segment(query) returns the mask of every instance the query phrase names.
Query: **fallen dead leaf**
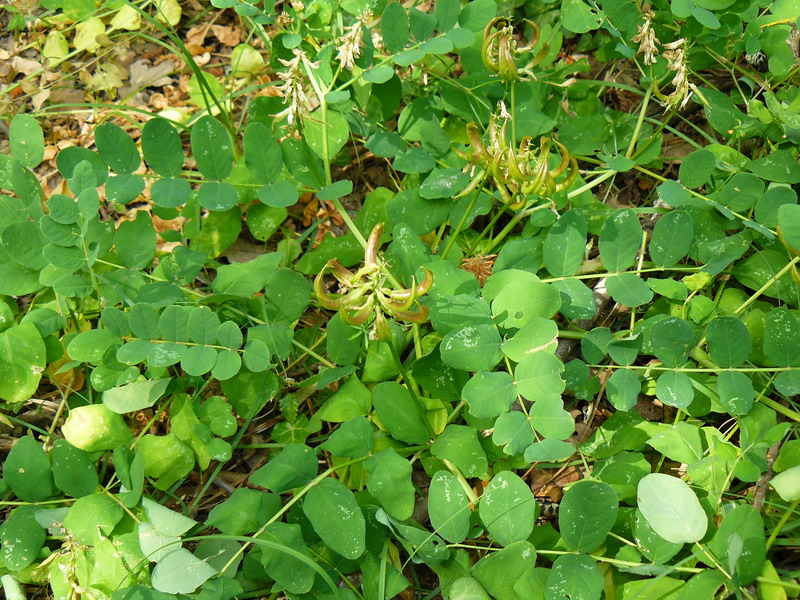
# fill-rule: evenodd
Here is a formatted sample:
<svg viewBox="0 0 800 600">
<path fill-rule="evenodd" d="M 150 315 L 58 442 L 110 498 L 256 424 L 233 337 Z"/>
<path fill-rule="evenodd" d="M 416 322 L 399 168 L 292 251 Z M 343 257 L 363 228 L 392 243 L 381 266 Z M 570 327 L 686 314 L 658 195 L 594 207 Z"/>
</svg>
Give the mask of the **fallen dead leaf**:
<svg viewBox="0 0 800 600">
<path fill-rule="evenodd" d="M 224 45 L 232 47 L 236 46 L 241 41 L 241 29 L 237 27 L 218 25 L 212 25 L 211 28 L 216 38 Z"/>
</svg>

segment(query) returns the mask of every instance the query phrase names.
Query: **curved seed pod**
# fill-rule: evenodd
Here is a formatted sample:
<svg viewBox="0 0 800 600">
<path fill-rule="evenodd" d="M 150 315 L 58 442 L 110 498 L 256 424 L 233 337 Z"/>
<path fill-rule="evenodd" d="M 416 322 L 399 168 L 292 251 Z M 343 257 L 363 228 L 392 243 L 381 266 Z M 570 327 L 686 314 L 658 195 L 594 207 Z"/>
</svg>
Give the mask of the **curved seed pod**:
<svg viewBox="0 0 800 600">
<path fill-rule="evenodd" d="M 324 281 L 324 275 L 327 268 L 323 268 L 315 278 L 313 288 L 319 304 L 324 308 L 331 310 L 337 310 L 341 308 L 341 296 L 329 294 L 325 288 Z"/>
<path fill-rule="evenodd" d="M 428 268 L 422 267 L 425 273 L 425 277 L 420 283 L 416 285 L 415 291 L 417 296 L 421 296 L 427 293 L 430 289 L 433 283 L 433 274 Z"/>
<path fill-rule="evenodd" d="M 569 165 L 571 156 L 570 156 L 569 152 L 565 146 L 556 140 L 554 140 L 554 143 L 558 149 L 561 155 L 562 160 L 559 166 L 550 171 L 554 178 L 559 176 L 564 173 Z"/>
<path fill-rule="evenodd" d="M 391 341 L 392 337 L 391 330 L 385 317 L 382 312 L 377 312 L 373 328 L 374 331 L 378 340 L 386 342 Z"/>
<path fill-rule="evenodd" d="M 401 320 L 408 322 L 420 324 L 428 321 L 430 311 L 427 307 L 417 304 L 419 310 L 415 312 L 405 311 L 398 311 L 393 313 L 393 316 Z"/>
<path fill-rule="evenodd" d="M 570 157 L 570 169 L 567 177 L 555 186 L 555 191 L 562 191 L 568 188 L 573 182 L 577 176 L 578 172 L 578 168 L 577 161 L 572 157 Z"/>
<path fill-rule="evenodd" d="M 373 312 L 372 302 L 369 302 L 352 314 L 346 309 L 342 308 L 340 311 L 341 318 L 346 323 L 355 326 L 364 325 L 369 319 Z"/>
<path fill-rule="evenodd" d="M 381 293 L 377 293 L 378 301 L 385 310 L 392 313 L 407 311 L 412 307 L 416 299 L 415 294 L 412 292 L 405 298 L 395 300 L 387 297 Z"/>
<path fill-rule="evenodd" d="M 481 139 L 481 136 L 476 123 L 472 122 L 467 125 L 467 133 L 471 148 L 471 154 L 474 160 L 480 160 L 486 158 L 486 151 Z"/>
<path fill-rule="evenodd" d="M 340 306 L 347 308 L 352 308 L 358 306 L 361 301 L 371 288 L 365 283 L 351 290 L 352 291 L 340 297 Z"/>
<path fill-rule="evenodd" d="M 364 262 L 366 266 L 372 266 L 377 265 L 377 252 L 380 245 L 380 241 L 383 231 L 384 223 L 377 223 L 373 229 L 367 241 L 367 245 L 365 251 L 365 257 Z"/>
<path fill-rule="evenodd" d="M 329 269 L 337 280 L 348 285 L 352 285 L 355 281 L 357 275 L 340 264 L 336 258 L 329 260 L 324 269 Z"/>
<path fill-rule="evenodd" d="M 528 43 L 523 46 L 518 48 L 518 52 L 522 53 L 527 52 L 531 50 L 538 44 L 540 37 L 540 30 L 536 23 L 528 19 L 524 19 L 524 22 L 528 24 L 531 28 L 533 33 L 531 38 Z"/>
</svg>

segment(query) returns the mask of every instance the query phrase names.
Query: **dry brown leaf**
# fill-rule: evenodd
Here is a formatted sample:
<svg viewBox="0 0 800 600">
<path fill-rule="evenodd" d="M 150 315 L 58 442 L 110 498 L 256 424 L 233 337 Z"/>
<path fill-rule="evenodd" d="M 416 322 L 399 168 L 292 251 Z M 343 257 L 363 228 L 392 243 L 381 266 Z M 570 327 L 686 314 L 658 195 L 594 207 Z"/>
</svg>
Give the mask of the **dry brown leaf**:
<svg viewBox="0 0 800 600">
<path fill-rule="evenodd" d="M 128 85 L 120 89 L 120 95 L 124 97 L 134 91 L 147 87 L 160 87 L 169 85 L 174 82 L 170 74 L 177 70 L 177 64 L 172 60 L 165 60 L 154 66 L 147 60 L 141 59 L 132 63 L 129 68 L 129 81 Z"/>
<path fill-rule="evenodd" d="M 216 38 L 224 45 L 232 47 L 236 46 L 241 41 L 241 29 L 237 27 L 218 25 L 212 25 L 211 28 Z"/>
<path fill-rule="evenodd" d="M 186 34 L 186 39 L 187 45 L 191 45 L 202 46 L 205 40 L 205 38 L 208 32 L 208 26 L 206 25 L 192 27 Z"/>
<path fill-rule="evenodd" d="M 11 69 L 18 74 L 22 74 L 29 76 L 43 69 L 42 64 L 36 60 L 23 58 L 19 56 L 16 56 L 11 59 Z"/>
</svg>

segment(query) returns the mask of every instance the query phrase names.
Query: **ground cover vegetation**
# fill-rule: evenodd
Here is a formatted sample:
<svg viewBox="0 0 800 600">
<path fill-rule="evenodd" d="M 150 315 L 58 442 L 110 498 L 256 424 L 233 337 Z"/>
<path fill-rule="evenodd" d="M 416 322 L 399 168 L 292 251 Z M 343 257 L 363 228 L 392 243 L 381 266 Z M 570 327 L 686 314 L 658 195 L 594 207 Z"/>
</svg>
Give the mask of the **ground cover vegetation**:
<svg viewBox="0 0 800 600">
<path fill-rule="evenodd" d="M 287 0 L 276 4 L 245 0 L 16 0 L 3 6 L 0 172 L 0 445 L 5 456 L 0 491 L 0 572 L 5 598 L 173 599 L 178 598 L 606 600 L 785 599 L 800 596 L 797 532 L 800 525 L 800 311 L 800 163 L 798 0 L 477 0 L 473 1 Z"/>
</svg>

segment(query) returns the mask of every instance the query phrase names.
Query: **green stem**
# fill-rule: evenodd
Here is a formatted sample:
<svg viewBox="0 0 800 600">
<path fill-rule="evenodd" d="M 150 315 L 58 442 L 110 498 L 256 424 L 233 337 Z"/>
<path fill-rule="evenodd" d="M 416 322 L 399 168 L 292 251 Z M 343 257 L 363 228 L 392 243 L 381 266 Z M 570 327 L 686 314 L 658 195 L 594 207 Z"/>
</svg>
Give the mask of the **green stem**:
<svg viewBox="0 0 800 600">
<path fill-rule="evenodd" d="M 442 260 L 446 259 L 455 242 L 456 237 L 459 235 L 481 192 L 482 183 L 486 176 L 486 171 L 482 171 L 477 175 L 476 175 L 467 187 L 467 189 L 473 187 L 473 182 L 480 180 L 474 186 L 474 193 L 473 197 L 454 231 L 450 233 L 450 238 L 446 246 L 441 255 Z"/>
<path fill-rule="evenodd" d="M 772 532 L 767 541 L 766 546 L 767 550 L 769 550 L 776 540 L 781 531 L 786 524 L 788 520 L 800 503 L 800 498 L 796 498 L 783 514 L 778 522 L 773 528 Z"/>
<path fill-rule="evenodd" d="M 625 155 L 627 158 L 631 158 L 633 154 L 641 129 L 652 91 L 652 84 L 647 90 L 641 104 L 640 112 L 638 118 L 629 146 Z"/>
</svg>

